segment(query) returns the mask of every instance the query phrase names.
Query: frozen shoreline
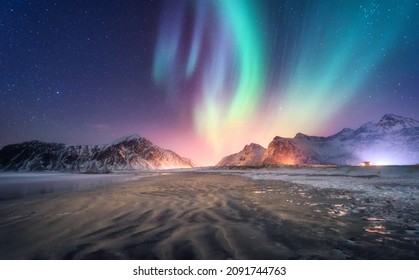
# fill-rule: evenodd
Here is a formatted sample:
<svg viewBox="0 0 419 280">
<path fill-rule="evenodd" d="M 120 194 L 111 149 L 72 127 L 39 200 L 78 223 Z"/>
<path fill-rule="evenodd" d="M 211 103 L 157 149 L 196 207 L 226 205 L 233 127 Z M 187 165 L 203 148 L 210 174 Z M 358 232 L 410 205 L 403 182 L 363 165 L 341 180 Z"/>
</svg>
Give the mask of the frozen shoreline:
<svg viewBox="0 0 419 280">
<path fill-rule="evenodd" d="M 417 169 L 401 168 L 394 170 L 338 169 L 313 167 L 309 168 L 287 168 L 258 170 L 217 170 L 203 169 L 141 173 L 88 175 L 26 174 L 22 178 L 39 178 L 28 189 L 43 185 L 42 191 L 3 199 L 0 203 L 0 258 L 5 259 L 394 259 L 419 259 L 419 203 Z M 66 183 L 78 183 L 77 187 L 54 185 L 61 176 L 68 179 Z M 50 176 L 51 181 L 41 179 Z M 92 179 L 96 185 L 89 185 Z"/>
<path fill-rule="evenodd" d="M 252 169 L 248 170 L 238 169 L 217 169 L 212 172 L 219 172 L 223 174 L 231 174 L 243 176 L 256 180 L 280 180 L 308 186 L 308 187 L 345 190 L 368 193 L 372 195 L 395 198 L 394 195 L 401 198 L 409 198 L 411 195 L 419 198 L 419 166 L 381 166 L 361 167 L 353 166 L 299 167 L 288 167 L 273 169 Z"/>
<path fill-rule="evenodd" d="M 364 230 L 381 236 L 385 236 L 405 230 L 408 236 L 403 238 L 410 238 L 419 243 L 419 166 L 387 166 L 353 167 L 348 166 L 338 167 L 309 167 L 269 169 L 239 170 L 220 170 L 221 173 L 239 175 L 259 181 L 282 181 L 297 184 L 295 193 L 304 199 L 309 197 L 307 191 L 313 190 L 326 191 L 325 196 L 331 199 L 342 199 L 343 203 L 329 205 L 327 214 L 332 217 L 355 215 L 362 213 L 368 214 L 364 219 L 370 223 Z M 268 188 L 264 188 L 257 193 L 268 193 L 274 191 Z"/>
</svg>

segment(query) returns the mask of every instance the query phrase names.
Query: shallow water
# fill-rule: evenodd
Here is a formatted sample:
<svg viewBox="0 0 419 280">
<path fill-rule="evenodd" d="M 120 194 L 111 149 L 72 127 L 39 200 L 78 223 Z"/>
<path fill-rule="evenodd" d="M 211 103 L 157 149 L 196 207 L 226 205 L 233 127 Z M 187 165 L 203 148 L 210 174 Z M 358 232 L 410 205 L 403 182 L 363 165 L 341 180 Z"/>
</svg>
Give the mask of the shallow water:
<svg viewBox="0 0 419 280">
<path fill-rule="evenodd" d="M 146 176 L 160 175 L 163 173 L 154 172 L 132 173 L 108 174 L 87 174 L 69 173 L 47 172 L 27 172 L 23 173 L 11 172 L 0 172 L 0 201 L 4 200 L 28 197 L 35 195 L 40 195 L 50 193 L 59 193 L 84 190 L 91 188 L 101 188 L 114 185 L 116 183 L 131 181 Z"/>
<path fill-rule="evenodd" d="M 77 188 L 67 188 L 65 192 L 32 192 L 24 196 L 4 196 L 0 204 L 0 258 L 5 259 L 419 259 L 419 212 L 418 201 L 388 201 L 366 196 L 354 191 L 331 189 L 320 189 L 278 180 L 252 180 L 238 176 L 213 173 L 196 173 L 185 172 L 163 175 L 154 174 L 125 182 L 106 181 L 84 189 L 79 180 Z M 45 186 L 57 187 L 45 182 Z"/>
</svg>

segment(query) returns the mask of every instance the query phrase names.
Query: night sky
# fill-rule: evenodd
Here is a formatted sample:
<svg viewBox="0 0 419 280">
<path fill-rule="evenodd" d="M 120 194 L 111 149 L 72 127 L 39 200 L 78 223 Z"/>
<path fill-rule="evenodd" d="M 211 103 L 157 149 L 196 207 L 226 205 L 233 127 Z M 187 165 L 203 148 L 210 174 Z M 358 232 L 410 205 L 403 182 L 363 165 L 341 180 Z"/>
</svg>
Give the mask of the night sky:
<svg viewBox="0 0 419 280">
<path fill-rule="evenodd" d="M 346 127 L 355 128 L 369 121 L 378 121 L 386 112 L 419 119 L 419 1 L 388 0 L 372 1 L 273 1 L 222 0 L 218 1 L 65 1 L 1 1 L 0 10 L 0 146 L 34 139 L 73 144 L 102 144 L 126 135 L 139 134 L 164 148 L 168 148 L 201 164 L 215 164 L 225 155 L 238 151 L 251 141 L 266 146 L 275 135 L 292 137 L 298 132 L 313 135 L 331 135 Z"/>
</svg>

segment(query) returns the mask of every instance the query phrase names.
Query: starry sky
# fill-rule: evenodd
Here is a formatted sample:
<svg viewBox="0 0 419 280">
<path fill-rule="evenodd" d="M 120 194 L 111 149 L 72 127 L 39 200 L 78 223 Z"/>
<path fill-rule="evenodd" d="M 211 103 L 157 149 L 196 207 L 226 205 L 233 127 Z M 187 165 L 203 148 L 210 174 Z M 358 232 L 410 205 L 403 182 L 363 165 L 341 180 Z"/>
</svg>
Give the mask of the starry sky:
<svg viewBox="0 0 419 280">
<path fill-rule="evenodd" d="M 297 132 L 326 136 L 336 133 L 345 127 L 356 128 L 369 121 L 378 121 L 386 112 L 419 119 L 419 1 L 389 0 L 372 1 L 258 0 L 224 0 L 112 1 L 59 1 L 1 1 L 0 10 L 0 146 L 34 139 L 73 144 L 102 144 L 126 135 L 140 134 L 163 148 L 168 148 L 203 165 L 215 164 L 224 156 L 238 151 L 251 142 L 267 146 L 274 136 L 293 137 Z"/>
</svg>

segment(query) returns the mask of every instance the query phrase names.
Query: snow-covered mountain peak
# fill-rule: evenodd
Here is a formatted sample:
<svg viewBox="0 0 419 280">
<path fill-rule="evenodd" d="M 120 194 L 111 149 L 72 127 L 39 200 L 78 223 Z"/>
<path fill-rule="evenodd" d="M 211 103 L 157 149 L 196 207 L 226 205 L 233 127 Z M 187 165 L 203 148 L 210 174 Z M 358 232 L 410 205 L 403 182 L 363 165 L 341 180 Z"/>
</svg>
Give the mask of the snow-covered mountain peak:
<svg viewBox="0 0 419 280">
<path fill-rule="evenodd" d="M 285 140 L 289 140 L 292 138 L 288 138 L 279 136 L 275 136 L 272 141 L 276 142 L 277 141 Z"/>
<path fill-rule="evenodd" d="M 258 150 L 262 148 L 262 149 L 266 149 L 265 148 L 258 144 L 254 143 L 251 143 L 247 145 L 246 144 L 243 150 L 248 151 Z"/>
<path fill-rule="evenodd" d="M 137 134 L 133 134 L 133 135 L 126 136 L 119 138 L 115 140 L 111 143 L 109 144 L 112 145 L 119 144 L 125 142 L 134 141 L 147 141 L 151 143 L 150 141 L 143 137 Z"/>
<path fill-rule="evenodd" d="M 385 114 L 380 120 L 377 124 L 374 125 L 378 128 L 380 128 L 386 130 L 400 130 L 406 128 L 415 127 L 419 127 L 419 121 L 417 121 L 413 119 L 400 116 L 392 114 Z"/>
<path fill-rule="evenodd" d="M 271 164 L 358 164 L 364 161 L 370 161 L 377 164 L 419 164 L 419 121 L 391 114 L 387 114 L 382 117 L 377 123 L 370 122 L 365 124 L 354 130 L 349 128 L 345 128 L 336 134 L 328 137 L 308 136 L 302 133 L 297 133 L 294 138 L 285 138 L 277 136 L 270 142 L 262 157 L 252 157 L 251 162 L 246 154 L 246 148 L 239 153 L 226 157 L 218 164 L 219 166 Z M 255 162 L 255 158 L 261 159 Z"/>
<path fill-rule="evenodd" d="M 3 147 L 0 151 L 0 170 L 38 171 L 45 170 L 57 171 L 104 172 L 122 170 L 137 170 L 158 169 L 181 168 L 189 168 L 194 166 L 191 160 L 181 157 L 172 151 L 161 148 L 145 138 L 138 135 L 133 135 L 120 138 L 107 145 L 68 145 L 53 143 L 46 143 L 38 141 L 33 141 L 10 145 Z"/>
<path fill-rule="evenodd" d="M 402 121 L 410 119 L 408 118 L 394 114 L 385 114 L 380 120 L 379 122 L 397 121 Z"/>
<path fill-rule="evenodd" d="M 259 164 L 266 149 L 260 145 L 259 144 L 251 143 L 252 144 L 245 145 L 245 147 L 240 152 L 225 157 L 216 165 L 219 166 L 248 166 L 255 165 Z"/>
<path fill-rule="evenodd" d="M 294 138 L 295 139 L 306 139 L 315 138 L 319 138 L 316 136 L 311 136 L 301 133 L 297 133 Z"/>
<path fill-rule="evenodd" d="M 407 128 L 412 128 L 419 127 L 419 122 L 413 119 L 400 116 L 392 114 L 386 114 L 376 123 L 369 122 L 365 124 L 360 127 L 355 131 L 357 135 L 381 134 L 392 133 L 400 131 Z"/>
<path fill-rule="evenodd" d="M 307 138 L 308 136 L 308 135 L 301 133 L 297 133 L 294 138 L 298 139 L 299 138 Z"/>
<path fill-rule="evenodd" d="M 362 132 L 371 130 L 373 128 L 374 124 L 373 122 L 369 122 L 359 127 L 356 131 L 358 132 Z"/>
<path fill-rule="evenodd" d="M 353 129 L 349 128 L 345 128 L 343 129 L 339 132 L 336 134 L 331 136 L 331 137 L 336 138 L 343 138 L 353 135 L 354 131 Z"/>
</svg>

